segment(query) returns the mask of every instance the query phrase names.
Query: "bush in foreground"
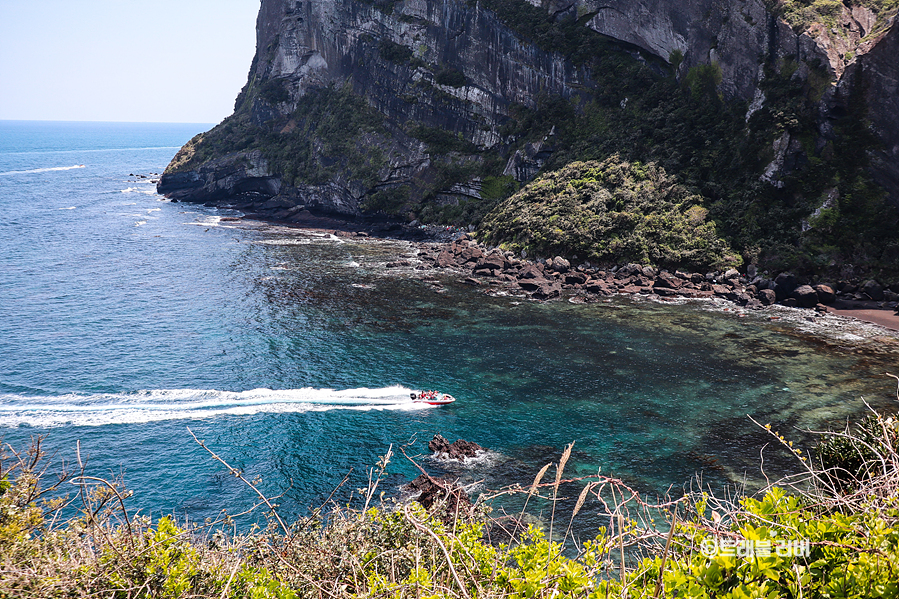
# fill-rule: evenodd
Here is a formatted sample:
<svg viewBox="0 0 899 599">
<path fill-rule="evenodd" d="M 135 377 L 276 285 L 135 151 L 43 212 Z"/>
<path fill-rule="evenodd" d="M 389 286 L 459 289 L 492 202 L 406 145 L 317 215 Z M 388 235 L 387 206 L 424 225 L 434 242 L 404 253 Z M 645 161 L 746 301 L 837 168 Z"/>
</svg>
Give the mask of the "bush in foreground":
<svg viewBox="0 0 899 599">
<path fill-rule="evenodd" d="M 242 533 L 230 532 L 228 518 L 206 526 L 184 527 L 167 517 L 155 521 L 127 514 L 126 495 L 120 484 L 83 475 L 49 477 L 39 441 L 26 453 L 4 456 L 0 473 L 0 597 L 189 597 L 310 598 L 537 597 L 554 598 L 693 597 L 899 597 L 899 460 L 894 446 L 877 444 L 879 471 L 869 470 L 848 493 L 831 485 L 830 478 L 794 449 L 805 468 L 803 476 L 788 482 L 791 492 L 772 485 L 757 498 L 743 497 L 729 503 L 700 492 L 652 505 L 618 479 L 598 476 L 578 479 L 583 488 L 572 512 L 572 520 L 585 505 L 602 505 L 610 523 L 591 541 L 569 543 L 570 521 L 564 529 L 554 509 L 547 533 L 535 526 L 520 528 L 520 519 L 493 521 L 468 516 L 442 523 L 414 503 L 368 507 L 377 483 L 369 489 L 363 508 L 336 510 L 327 520 L 305 519 L 288 526 L 273 514 L 270 527 Z M 554 482 L 542 483 L 548 464 L 529 487 L 505 489 L 556 504 L 565 464 L 571 451 L 570 445 L 558 460 Z M 67 503 L 55 498 L 64 483 L 75 483 L 80 515 L 62 522 L 57 516 Z M 490 544 L 485 534 L 489 525 L 504 526 L 512 543 Z M 895 435 L 896 422 L 874 415 L 885 436 Z"/>
</svg>

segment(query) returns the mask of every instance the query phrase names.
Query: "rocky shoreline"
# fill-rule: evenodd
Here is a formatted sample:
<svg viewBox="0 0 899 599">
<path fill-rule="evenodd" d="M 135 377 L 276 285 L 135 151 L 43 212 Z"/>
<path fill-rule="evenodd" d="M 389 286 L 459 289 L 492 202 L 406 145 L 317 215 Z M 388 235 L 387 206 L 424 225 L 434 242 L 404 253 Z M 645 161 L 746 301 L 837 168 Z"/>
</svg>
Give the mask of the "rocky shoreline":
<svg viewBox="0 0 899 599">
<path fill-rule="evenodd" d="M 321 230 L 342 238 L 379 238 L 405 241 L 411 244 L 412 252 L 386 263 L 388 269 L 410 268 L 421 271 L 440 270 L 458 275 L 460 283 L 543 301 L 563 299 L 579 303 L 595 302 L 612 295 L 640 296 L 664 301 L 691 299 L 722 299 L 746 309 L 761 310 L 774 305 L 805 309 L 814 314 L 833 314 L 850 317 L 899 331 L 899 283 L 886 285 L 873 280 L 834 282 L 807 281 L 787 272 L 770 277 L 750 266 L 742 273 L 734 269 L 706 273 L 674 271 L 636 264 L 629 264 L 602 268 L 587 262 L 575 265 L 563 257 L 531 258 L 481 244 L 457 227 L 411 224 L 388 219 L 347 220 L 318 215 L 302 210 L 286 214 L 269 211 L 245 213 L 240 219 L 267 221 L 294 228 Z"/>
<path fill-rule="evenodd" d="M 447 270 L 459 274 L 461 283 L 504 290 L 538 300 L 552 300 L 567 297 L 572 301 L 591 302 L 612 295 L 638 295 L 663 299 L 696 299 L 719 298 L 749 309 L 762 309 L 773 305 L 809 309 L 821 314 L 830 312 L 841 314 L 855 310 L 862 312 L 880 311 L 882 317 L 875 319 L 859 314 L 861 319 L 899 330 L 899 317 L 896 313 L 899 294 L 891 288 L 872 280 L 859 283 L 844 281 L 834 284 L 804 281 L 789 273 L 782 273 L 770 278 L 750 267 L 742 273 L 734 269 L 704 273 L 661 270 L 637 264 L 601 268 L 585 262 L 575 266 L 563 257 L 530 260 L 496 248 L 489 248 L 462 234 L 451 241 L 416 243 L 418 266 L 409 259 L 400 259 L 386 263 L 387 268 L 407 268 Z M 351 237 L 368 234 L 351 232 Z"/>
</svg>

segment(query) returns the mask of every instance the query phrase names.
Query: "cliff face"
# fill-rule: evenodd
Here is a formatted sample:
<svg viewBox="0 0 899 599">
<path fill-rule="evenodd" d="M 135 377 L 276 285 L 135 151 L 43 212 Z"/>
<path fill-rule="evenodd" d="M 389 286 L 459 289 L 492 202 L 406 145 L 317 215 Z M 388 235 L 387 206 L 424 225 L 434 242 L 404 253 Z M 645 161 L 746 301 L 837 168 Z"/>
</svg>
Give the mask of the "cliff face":
<svg viewBox="0 0 899 599">
<path fill-rule="evenodd" d="M 160 191 L 178 199 L 210 201 L 253 193 L 282 196 L 320 210 L 354 215 L 365 197 L 401 184 L 414 184 L 413 193 L 434 177 L 427 140 L 457 144 L 471 154 L 509 144 L 500 131 L 513 104 L 534 108 L 539 95 L 571 98 L 590 85 L 588 73 L 559 56 L 521 41 L 491 13 L 460 1 L 411 0 L 388 9 L 352 0 L 263 0 L 257 24 L 257 52 L 247 86 L 236 104 L 236 112 L 258 127 L 275 127 L 282 132 L 291 132 L 306 94 L 323 89 L 349 91 L 363 98 L 382 120 L 368 140 L 356 139 L 360 151 L 371 159 L 372 150 L 378 155 L 376 177 L 359 177 L 350 167 L 324 182 L 293 180 L 269 166 L 259 155 L 227 147 L 203 161 L 189 159 L 201 138 L 186 146 L 160 183 Z M 329 156 L 317 151 L 324 163 L 342 159 L 338 156 Z"/>
<path fill-rule="evenodd" d="M 761 0 L 440 0 L 262 0 L 257 26 L 257 51 L 246 86 L 236 101 L 235 114 L 213 130 L 194 139 L 179 152 L 160 181 L 159 191 L 175 199 L 227 204 L 288 218 L 301 208 L 347 215 L 380 210 L 407 218 L 422 216 L 464 219 L 468 204 L 499 201 L 560 157 L 599 158 L 619 149 L 640 160 L 666 160 L 657 134 L 640 130 L 643 119 L 672 101 L 712 106 L 704 121 L 717 119 L 728 110 L 740 137 L 756 143 L 728 162 L 743 161 L 740 182 L 756 181 L 775 202 L 778 193 L 805 197 L 792 215 L 797 233 L 840 192 L 824 185 L 803 190 L 810 166 L 831 159 L 848 114 L 874 135 L 861 150 L 864 165 L 899 205 L 899 52 L 894 18 L 860 6 L 835 8 L 823 22 L 778 13 Z M 714 180 L 714 162 L 725 157 L 699 148 L 690 156 L 672 158 L 665 168 L 698 187 L 720 207 L 733 180 Z M 613 147 L 619 138 L 633 147 Z"/>
<path fill-rule="evenodd" d="M 864 43 L 865 54 L 848 66 L 838 88 L 843 97 L 850 97 L 855 90 L 862 96 L 867 109 L 866 116 L 874 133 L 880 142 L 880 147 L 874 151 L 874 177 L 888 191 L 894 203 L 899 204 L 899 27 L 892 26 L 888 31 Z"/>
</svg>

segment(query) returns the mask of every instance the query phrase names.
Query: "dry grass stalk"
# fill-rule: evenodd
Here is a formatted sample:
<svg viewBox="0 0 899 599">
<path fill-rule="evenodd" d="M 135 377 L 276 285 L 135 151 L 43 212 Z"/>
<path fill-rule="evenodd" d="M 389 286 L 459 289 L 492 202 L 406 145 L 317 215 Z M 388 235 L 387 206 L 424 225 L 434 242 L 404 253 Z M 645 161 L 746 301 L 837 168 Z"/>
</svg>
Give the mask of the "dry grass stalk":
<svg viewBox="0 0 899 599">
<path fill-rule="evenodd" d="M 671 523 L 665 546 L 663 553 L 659 574 L 654 593 L 654 599 L 658 599 L 660 593 L 662 589 L 662 581 L 669 552 L 677 523 L 677 509 L 676 505 L 672 515 Z"/>
<path fill-rule="evenodd" d="M 239 470 L 231 466 L 215 453 L 207 447 L 203 441 L 199 440 L 188 426 L 187 430 L 194 440 L 215 459 L 224 465 L 228 469 L 230 473 L 243 482 L 248 486 L 257 494 L 270 510 L 272 514 L 279 524 L 284 532 L 285 536 L 290 537 L 290 532 L 288 528 L 269 499 L 251 482 L 246 479 Z"/>
<path fill-rule="evenodd" d="M 552 544 L 554 523 L 558 498 L 558 491 L 563 471 L 567 462 L 570 457 L 574 442 L 571 442 L 565 449 L 562 454 L 558 465 L 556 471 L 555 481 L 553 485 L 553 494 L 549 533 L 548 538 Z"/>
</svg>

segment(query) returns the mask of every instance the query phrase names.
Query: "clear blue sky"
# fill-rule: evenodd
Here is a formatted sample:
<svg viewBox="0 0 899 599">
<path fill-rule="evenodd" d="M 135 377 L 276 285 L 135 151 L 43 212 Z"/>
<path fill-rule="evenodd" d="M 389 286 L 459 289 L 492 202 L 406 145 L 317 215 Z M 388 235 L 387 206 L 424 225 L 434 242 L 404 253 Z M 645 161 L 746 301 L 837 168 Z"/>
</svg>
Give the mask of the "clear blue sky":
<svg viewBox="0 0 899 599">
<path fill-rule="evenodd" d="M 255 22 L 260 0 L 0 0 L 0 120 L 56 120 L 215 123 L 232 113 L 234 100 L 246 81 L 255 48 Z"/>
</svg>

